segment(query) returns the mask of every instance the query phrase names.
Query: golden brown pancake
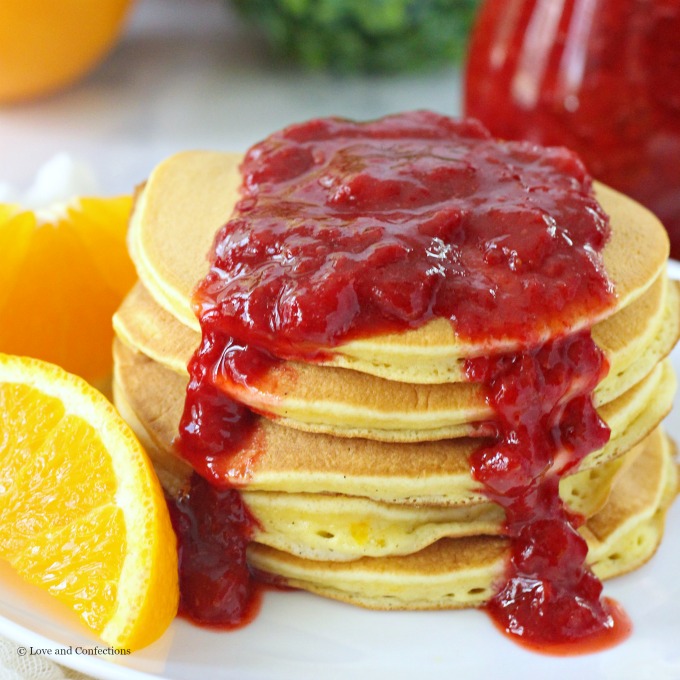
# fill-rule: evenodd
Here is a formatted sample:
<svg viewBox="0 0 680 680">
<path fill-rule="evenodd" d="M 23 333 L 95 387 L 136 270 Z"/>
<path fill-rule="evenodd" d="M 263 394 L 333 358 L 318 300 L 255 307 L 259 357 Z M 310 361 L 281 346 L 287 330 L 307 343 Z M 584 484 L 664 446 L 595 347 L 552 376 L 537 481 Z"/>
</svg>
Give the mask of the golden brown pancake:
<svg viewBox="0 0 680 680">
<path fill-rule="evenodd" d="M 461 506 L 400 505 L 377 502 L 369 499 L 335 494 L 301 494 L 251 491 L 243 490 L 243 499 L 258 523 L 252 540 L 301 557 L 318 560 L 345 561 L 367 556 L 374 557 L 409 554 L 422 549 L 442 538 L 502 534 L 505 516 L 501 508 L 490 502 Z M 561 493 L 571 510 L 585 517 L 592 517 L 606 506 L 612 487 L 645 449 L 642 442 L 623 455 L 592 470 L 586 470 L 566 478 L 561 485 Z"/>
<path fill-rule="evenodd" d="M 485 402 L 481 388 L 474 383 L 455 383 L 443 385 L 409 385 L 343 369 L 296 364 L 294 369 L 287 363 L 283 368 L 273 370 L 259 384 L 260 390 L 252 391 L 233 384 L 224 390 L 233 398 L 261 413 L 275 417 L 279 423 L 295 429 L 344 437 L 359 437 L 389 442 L 412 442 L 478 435 L 485 419 L 491 418 L 493 414 Z M 307 376 L 311 373 L 317 377 L 313 384 L 300 377 L 300 373 Z M 625 399 L 623 394 L 609 404 Z M 637 390 L 635 385 L 626 392 Z M 606 414 L 608 404 L 602 406 Z M 272 394 L 282 395 L 275 399 Z"/>
<path fill-rule="evenodd" d="M 401 383 L 350 370 L 295 362 L 282 362 L 252 388 L 226 383 L 224 389 L 229 395 L 259 412 L 276 416 L 293 428 L 342 436 L 359 436 L 387 441 L 418 441 L 475 434 L 476 424 L 494 416 L 479 385 L 468 383 L 455 383 L 431 385 Z M 668 281 L 664 274 L 635 302 L 596 326 L 593 333 L 610 362 L 610 372 L 595 391 L 596 404 L 604 404 L 621 395 L 645 377 L 672 348 L 680 332 L 680 302 L 676 283 Z M 139 283 L 130 293 L 114 317 L 114 326 L 118 335 L 130 346 L 174 370 L 186 374 L 186 365 L 199 342 L 198 334 L 180 323 L 156 304 Z"/>
<path fill-rule="evenodd" d="M 494 594 L 496 583 L 503 579 L 508 557 L 508 542 L 501 537 L 476 536 L 456 539 L 445 538 L 413 554 L 376 558 L 366 557 L 349 562 L 319 561 L 302 558 L 256 543 L 249 547 L 249 561 L 257 573 L 290 586 L 372 609 L 442 609 L 480 606 Z M 638 568 L 653 555 L 662 537 L 665 511 L 677 492 L 677 469 L 672 460 L 671 447 L 659 429 L 644 441 L 645 450 L 628 469 L 614 487 L 609 502 L 582 530 L 589 545 L 588 562 L 600 578 L 610 578 Z"/>
<path fill-rule="evenodd" d="M 461 339 L 448 319 L 438 319 L 414 330 L 356 339 L 336 347 L 323 365 L 283 361 L 248 387 L 220 384 L 227 394 L 260 414 L 245 445 L 218 470 L 220 480 L 238 488 L 259 522 L 249 553 L 251 567 L 276 581 L 363 606 L 381 609 L 451 608 L 481 604 L 492 595 L 507 566 L 508 541 L 501 536 L 504 512 L 486 500 L 482 486 L 471 477 L 469 457 L 485 440 L 493 414 L 479 385 L 464 381 L 464 360 L 518 349 L 516 342 L 500 337 Z M 677 480 L 668 442 L 656 426 L 670 409 L 676 381 L 665 358 L 680 334 L 679 288 L 665 279 L 668 242 L 661 224 L 644 207 L 600 184 L 595 193 L 611 219 L 612 232 L 603 254 L 605 268 L 616 289 L 616 301 L 598 314 L 584 312 L 559 331 L 567 333 L 593 326 L 593 336 L 609 360 L 612 369 L 594 394 L 599 413 L 613 431 L 609 443 L 585 458 L 577 472 L 561 482 L 560 492 L 572 507 L 590 518 L 582 530 L 589 544 L 589 560 L 598 576 L 609 577 L 637 567 L 652 555 L 661 538 L 665 509 L 676 492 Z M 195 152 L 177 155 L 156 168 L 138 199 L 130 226 L 129 247 L 142 283 L 116 315 L 115 402 L 150 451 L 168 493 L 181 493 L 192 470 L 174 454 L 173 443 L 184 402 L 187 360 L 198 343 L 198 323 L 191 310 L 192 289 L 208 270 L 207 258 L 215 233 L 229 218 L 239 193 L 239 155 Z"/>
<path fill-rule="evenodd" d="M 480 445 L 480 441 L 468 438 L 397 444 L 360 438 L 347 439 L 295 430 L 265 418 L 259 418 L 253 436 L 223 473 L 231 483 L 253 490 L 280 491 L 291 493 L 332 493 L 364 497 L 386 502 L 456 505 L 482 502 L 481 486 L 470 478 L 468 456 Z M 156 449 L 174 461 L 172 447 L 183 407 L 186 379 L 117 341 L 115 348 L 114 393 L 117 405 L 127 419 L 135 418 Z M 612 429 L 612 437 L 604 448 L 591 454 L 583 461 L 581 469 L 590 469 L 623 454 L 652 431 L 670 409 L 675 385 L 674 376 L 668 364 L 662 362 L 646 379 L 613 402 L 600 408 L 600 413 Z"/>
<path fill-rule="evenodd" d="M 363 556 L 381 556 L 414 552 L 445 536 L 496 535 L 501 531 L 504 515 L 502 509 L 488 502 L 471 505 L 444 507 L 439 506 L 390 504 L 346 495 L 251 491 L 244 489 L 241 493 L 257 523 L 254 539 L 263 544 L 310 559 L 347 560 Z M 601 509 L 608 499 L 612 486 L 643 450 L 643 445 L 637 445 L 625 454 L 598 467 L 583 471 L 563 479 L 560 487 L 562 496 L 574 512 L 589 518 Z M 117 389 L 117 405 L 139 437 L 153 461 L 165 490 L 172 498 L 180 495 L 187 486 L 191 470 L 180 460 L 159 450 L 148 432 L 141 424 Z"/>
<path fill-rule="evenodd" d="M 595 325 L 592 330 L 594 340 L 606 355 L 610 368 L 610 374 L 621 374 L 647 356 L 647 351 L 651 345 L 658 345 L 661 352 L 669 353 L 667 348 L 677 340 L 680 312 L 680 304 L 677 281 L 669 281 L 663 273 L 641 297 L 614 315 Z M 181 324 L 158 304 L 139 281 L 129 293 L 114 316 L 113 321 L 116 332 L 126 343 L 180 373 L 185 373 L 190 358 L 200 341 L 200 333 Z M 612 392 L 616 396 L 630 385 L 614 391 L 606 377 L 598 387 L 599 392 Z M 450 377 L 450 382 L 464 382 L 466 378 L 462 375 Z M 284 362 L 295 367 L 299 362 Z"/>
<path fill-rule="evenodd" d="M 129 236 L 129 248 L 141 279 L 157 303 L 187 326 L 198 329 L 198 323 L 191 310 L 190 300 L 194 287 L 207 271 L 207 255 L 216 231 L 228 220 L 238 195 L 240 180 L 238 169 L 240 155 L 209 152 L 187 152 L 172 157 L 156 167 L 140 195 L 132 218 Z M 437 319 L 418 329 L 351 341 L 336 348 L 332 363 L 348 366 L 360 372 L 378 373 L 384 377 L 411 382 L 445 382 L 449 373 L 460 376 L 460 358 L 492 354 L 516 348 L 504 340 L 490 338 L 475 342 L 458 339 L 449 320 Z M 663 227 L 651 213 L 630 199 L 602 185 L 596 185 L 596 195 L 611 218 L 612 234 L 603 254 L 606 269 L 616 288 L 617 299 L 605 316 L 625 307 L 647 290 L 663 270 L 668 254 L 668 241 Z M 600 319 L 583 317 L 575 321 L 572 330 L 593 324 Z"/>
</svg>

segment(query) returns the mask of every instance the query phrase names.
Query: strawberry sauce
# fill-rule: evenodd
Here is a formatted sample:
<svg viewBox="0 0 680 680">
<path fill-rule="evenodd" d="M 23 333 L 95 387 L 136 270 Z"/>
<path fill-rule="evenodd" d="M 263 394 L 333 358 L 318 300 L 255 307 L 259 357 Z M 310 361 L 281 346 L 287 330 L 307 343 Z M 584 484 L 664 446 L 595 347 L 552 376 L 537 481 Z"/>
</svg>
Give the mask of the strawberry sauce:
<svg viewBox="0 0 680 680">
<path fill-rule="evenodd" d="M 259 610 L 262 594 L 261 584 L 251 579 L 246 559 L 246 550 L 255 522 L 236 489 L 221 489 L 213 486 L 200 476 L 193 474 L 187 493 L 169 505 L 173 527 L 179 539 L 180 587 L 179 613 L 198 624 L 226 629 L 239 628 L 252 620 Z"/>
<path fill-rule="evenodd" d="M 332 117 L 289 127 L 250 149 L 242 165 L 242 196 L 232 216 L 215 237 L 210 271 L 195 291 L 194 306 L 203 331 L 203 342 L 189 366 L 191 376 L 178 444 L 182 453 L 212 486 L 225 486 L 225 472 L 252 431 L 253 414 L 220 392 L 215 383 L 255 384 L 273 363 L 284 359 L 320 361 L 347 340 L 417 328 L 438 317 L 448 318 L 458 338 L 475 342 L 501 341 L 517 351 L 467 360 L 467 378 L 483 384 L 496 415 L 490 426 L 496 434 L 493 445 L 478 450 L 471 459 L 471 474 L 485 486 L 487 495 L 505 509 L 511 547 L 507 578 L 486 608 L 499 627 L 527 643 L 548 648 L 610 638 L 616 619 L 601 597 L 602 584 L 585 565 L 587 546 L 576 530 L 583 520 L 565 509 L 558 495 L 559 478 L 608 441 L 609 431 L 592 406 L 592 391 L 607 371 L 606 360 L 591 339 L 588 327 L 614 305 L 614 289 L 603 268 L 601 252 L 609 236 L 609 221 L 592 194 L 591 179 L 576 156 L 564 149 L 495 140 L 477 121 L 459 121 L 428 112 L 410 112 L 363 124 Z M 188 529 L 179 526 L 180 543 L 191 556 L 215 533 L 222 539 L 233 525 L 244 551 L 225 550 L 225 562 L 235 564 L 211 581 L 202 578 L 202 559 L 181 559 L 183 603 L 201 621 L 204 607 L 219 622 L 219 612 L 247 611 L 254 592 L 243 557 L 253 526 L 245 508 L 204 501 L 212 487 L 195 483 L 180 509 Z M 205 513 L 212 514 L 205 531 L 195 531 Z M 238 605 L 224 601 L 226 591 L 243 601 Z"/>
<path fill-rule="evenodd" d="M 499 627 L 528 646 L 557 653 L 593 651 L 616 644 L 629 630 L 625 617 L 601 598 L 602 583 L 586 566 L 587 544 L 577 530 L 584 519 L 569 510 L 559 497 L 559 482 L 561 477 L 578 466 L 585 456 L 607 443 L 611 432 L 592 406 L 592 392 L 608 368 L 602 353 L 592 340 L 588 330 L 547 342 L 540 347 L 505 356 L 468 360 L 467 377 L 486 386 L 488 400 L 495 409 L 497 434 L 494 445 L 480 448 L 471 457 L 472 476 L 484 485 L 488 497 L 506 511 L 506 534 L 511 540 L 511 557 L 505 582 L 486 608 Z"/>
</svg>

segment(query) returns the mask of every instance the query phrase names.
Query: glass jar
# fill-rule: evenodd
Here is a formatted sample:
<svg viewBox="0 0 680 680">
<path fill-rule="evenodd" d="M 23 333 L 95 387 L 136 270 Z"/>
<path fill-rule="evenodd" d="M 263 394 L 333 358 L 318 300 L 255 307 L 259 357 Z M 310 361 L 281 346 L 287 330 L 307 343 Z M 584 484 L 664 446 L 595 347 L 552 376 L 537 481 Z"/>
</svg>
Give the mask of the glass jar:
<svg viewBox="0 0 680 680">
<path fill-rule="evenodd" d="M 497 136 L 514 139 L 527 139 L 549 145 L 563 144 L 579 152 L 594 177 L 644 203 L 663 221 L 671 237 L 672 254 L 680 259 L 680 0 L 487 0 L 480 12 L 472 35 L 465 84 L 465 114 L 481 119 Z"/>
</svg>

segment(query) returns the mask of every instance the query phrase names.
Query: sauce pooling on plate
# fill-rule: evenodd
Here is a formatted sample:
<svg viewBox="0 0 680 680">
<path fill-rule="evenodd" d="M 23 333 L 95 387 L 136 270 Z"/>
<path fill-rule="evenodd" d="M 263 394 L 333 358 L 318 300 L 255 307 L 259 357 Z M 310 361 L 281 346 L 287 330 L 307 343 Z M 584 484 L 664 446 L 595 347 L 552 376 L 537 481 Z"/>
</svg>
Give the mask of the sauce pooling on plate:
<svg viewBox="0 0 680 680">
<path fill-rule="evenodd" d="M 608 368 L 587 329 L 614 305 L 614 291 L 602 264 L 601 252 L 609 236 L 609 222 L 593 195 L 590 179 L 579 160 L 567 150 L 496 140 L 476 121 L 458 121 L 429 112 L 411 112 L 365 123 L 329 118 L 289 127 L 250 149 L 242 165 L 242 197 L 228 223 L 215 236 L 209 273 L 196 290 L 194 303 L 204 338 L 189 366 L 190 379 L 178 446 L 197 472 L 216 486 L 224 486 L 225 472 L 236 465 L 247 479 L 248 461 L 239 460 L 240 443 L 253 436 L 253 414 L 218 391 L 216 383 L 254 384 L 276 362 L 286 359 L 319 362 L 348 340 L 418 328 L 439 317 L 449 319 L 457 338 L 485 344 L 491 339 L 517 349 L 499 356 L 467 359 L 467 378 L 483 383 L 494 412 L 495 445 L 478 450 L 471 462 L 473 476 L 484 485 L 488 497 L 505 507 L 512 552 L 506 581 L 486 609 L 504 629 L 537 644 L 554 645 L 592 639 L 615 627 L 615 618 L 600 597 L 601 584 L 585 565 L 587 546 L 576 530 L 582 519 L 567 511 L 558 496 L 558 479 L 608 440 L 609 431 L 593 407 L 591 393 Z M 232 590 L 248 600 L 256 589 L 238 586 L 249 577 L 246 569 L 222 576 L 235 581 Z M 183 507 L 200 506 L 203 493 L 193 489 Z M 252 529 L 239 530 L 244 546 L 252 533 Z M 245 508 L 226 514 L 247 517 Z M 182 570 L 192 570 L 194 562 L 182 562 Z M 180 527 L 180 544 L 188 540 Z"/>
</svg>

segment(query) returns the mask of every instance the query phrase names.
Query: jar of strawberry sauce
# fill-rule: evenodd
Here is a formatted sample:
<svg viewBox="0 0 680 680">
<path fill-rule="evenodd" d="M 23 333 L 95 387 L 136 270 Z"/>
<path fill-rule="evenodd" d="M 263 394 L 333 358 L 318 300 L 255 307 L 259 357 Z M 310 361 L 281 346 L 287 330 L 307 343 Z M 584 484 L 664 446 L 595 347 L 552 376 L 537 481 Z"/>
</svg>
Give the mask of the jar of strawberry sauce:
<svg viewBox="0 0 680 680">
<path fill-rule="evenodd" d="M 579 152 L 594 177 L 639 200 L 657 214 L 670 234 L 673 256 L 680 259 L 680 0 L 487 0 L 481 9 L 472 36 L 466 74 L 465 95 L 465 114 L 481 119 L 497 137 L 531 140 L 549 145 L 565 145 Z"/>
</svg>

